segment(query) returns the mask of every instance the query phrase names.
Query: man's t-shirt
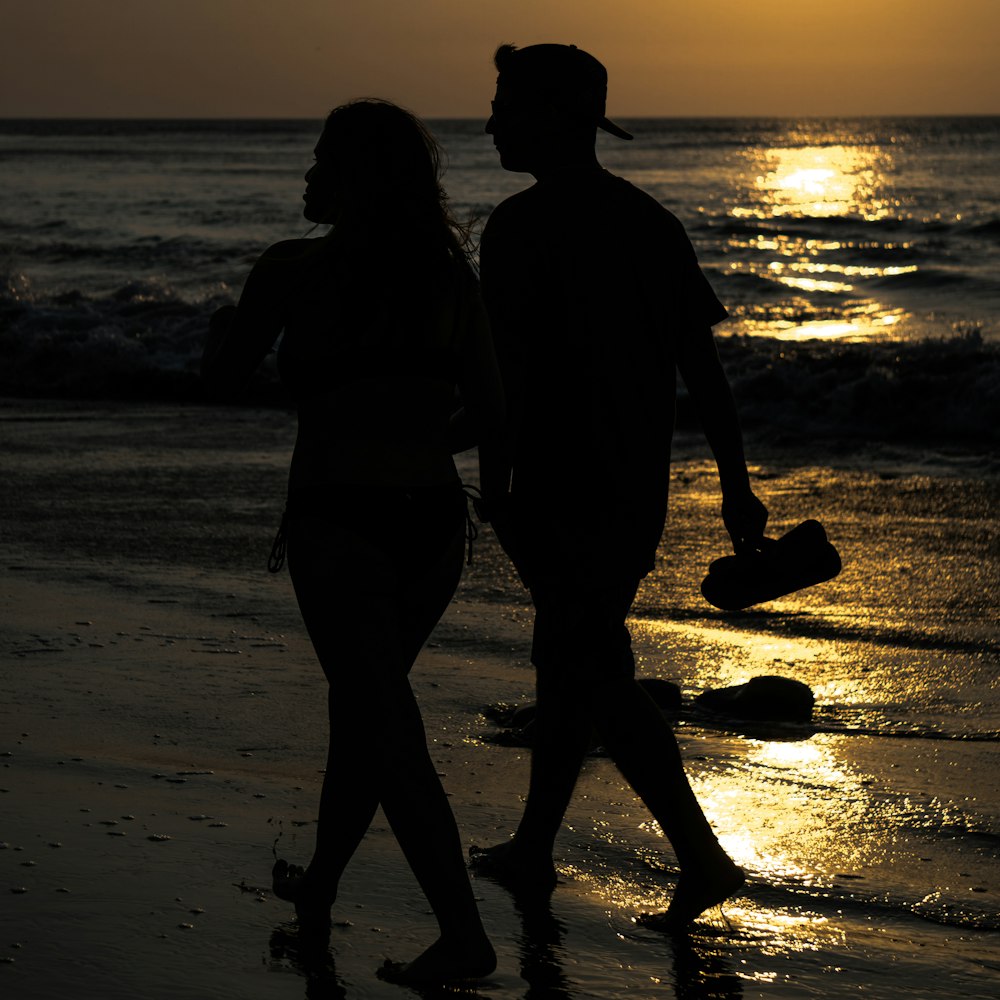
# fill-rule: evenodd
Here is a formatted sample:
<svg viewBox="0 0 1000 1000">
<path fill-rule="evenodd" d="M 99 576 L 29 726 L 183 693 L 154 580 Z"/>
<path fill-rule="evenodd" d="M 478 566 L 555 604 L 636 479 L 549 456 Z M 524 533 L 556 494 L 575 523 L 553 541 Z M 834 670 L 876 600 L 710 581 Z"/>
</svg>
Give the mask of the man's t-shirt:
<svg viewBox="0 0 1000 1000">
<path fill-rule="evenodd" d="M 675 343 L 724 319 L 726 314 L 700 269 L 690 242 L 677 218 L 629 182 L 598 168 L 558 173 L 501 203 L 490 217 L 481 242 L 481 282 L 514 423 L 511 500 L 518 536 L 512 553 L 523 577 L 629 575 L 637 579 L 651 570 L 666 514 L 676 381 Z"/>
</svg>

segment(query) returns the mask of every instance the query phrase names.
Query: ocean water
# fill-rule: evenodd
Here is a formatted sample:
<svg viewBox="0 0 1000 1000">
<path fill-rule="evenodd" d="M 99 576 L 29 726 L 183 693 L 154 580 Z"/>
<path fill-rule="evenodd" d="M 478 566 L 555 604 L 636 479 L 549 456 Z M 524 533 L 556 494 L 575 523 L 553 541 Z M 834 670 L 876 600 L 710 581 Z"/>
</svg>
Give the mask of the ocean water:
<svg viewBox="0 0 1000 1000">
<path fill-rule="evenodd" d="M 720 346 L 750 439 L 754 482 L 771 510 L 774 535 L 809 516 L 821 519 L 845 561 L 837 579 L 747 613 L 719 614 L 704 603 L 697 588 L 708 562 L 725 551 L 713 465 L 680 435 L 669 519 L 656 568 L 639 591 L 631 624 L 640 675 L 675 680 L 685 695 L 676 727 L 692 782 L 725 845 L 751 876 L 747 890 L 685 948 L 631 925 L 630 913 L 667 904 L 676 872 L 662 838 L 604 757 L 590 759 L 557 850 L 565 882 L 555 897 L 553 930 L 524 940 L 537 985 L 493 989 L 491 996 L 892 997 L 993 998 L 1000 988 L 1000 696 L 997 429 L 1000 425 L 1000 118 L 837 121 L 635 121 L 633 145 L 601 141 L 604 163 L 652 192 L 683 220 L 731 319 L 720 331 Z M 293 602 L 277 600 L 263 569 L 281 504 L 295 416 L 283 409 L 227 411 L 223 419 L 197 406 L 197 358 L 209 313 L 234 298 L 257 253 L 274 240 L 305 234 L 299 199 L 318 123 L 305 122 L 0 122 L 0 179 L 7 194 L 0 219 L 6 281 L 0 288 L 0 395 L 166 399 L 156 406 L 6 401 L 0 415 L 5 463 L 0 543 L 46 554 L 43 565 L 75 567 L 162 599 L 239 607 L 271 633 L 302 636 Z M 434 644 L 464 666 L 422 676 L 429 731 L 446 731 L 459 821 L 478 838 L 505 836 L 520 809 L 514 795 L 473 796 L 461 776 L 480 768 L 513 769 L 520 749 L 501 745 L 481 706 L 530 698 L 529 606 L 510 566 L 487 530 Z M 817 698 L 811 726 L 754 727 L 707 718 L 693 706 L 699 691 L 776 673 L 809 683 Z M 435 122 L 450 163 L 446 180 L 457 215 L 483 215 L 528 179 L 501 172 L 479 122 Z M 267 380 L 249 398 L 272 403 L 281 396 Z M 229 747 L 230 729 L 201 737 Z M 320 725 L 303 734 L 322 753 Z M 693 423 L 681 398 L 681 429 Z M 782 462 L 784 441 L 800 447 Z"/>
<path fill-rule="evenodd" d="M 731 319 L 720 330 L 727 362 L 750 426 L 959 442 L 992 438 L 1000 419 L 1000 322 L 1000 117 L 833 120 L 640 120 L 629 122 L 635 142 L 600 139 L 603 163 L 643 187 L 681 218 Z M 193 373 L 206 318 L 216 306 L 235 299 L 252 261 L 269 243 L 310 231 L 301 216 L 302 180 L 320 124 L 312 121 L 7 121 L 0 122 L 0 182 L 6 195 L 0 220 L 0 349 L 4 362 L 0 391 L 18 395 L 175 395 L 196 392 Z M 432 122 L 447 157 L 446 185 L 457 216 L 483 219 L 500 200 L 530 183 L 529 176 L 504 173 L 479 120 Z"/>
<path fill-rule="evenodd" d="M 671 486 L 671 510 L 655 569 L 641 585 L 630 622 L 639 675 L 677 682 L 685 698 L 675 726 L 690 781 L 726 848 L 749 874 L 747 889 L 678 942 L 631 923 L 636 912 L 667 906 L 678 873 L 671 849 L 606 756 L 589 757 L 555 849 L 562 879 L 549 912 L 516 914 L 507 893 L 477 878 L 474 886 L 503 958 L 497 980 L 480 991 L 495 1000 L 850 997 L 992 1000 L 1000 993 L 1000 646 L 997 635 L 1000 480 L 970 474 L 930 475 L 922 462 L 765 461 L 751 449 L 753 484 L 769 505 L 774 535 L 807 516 L 821 519 L 845 566 L 836 579 L 743 613 L 719 613 L 701 598 L 698 586 L 709 561 L 727 551 L 713 463 L 679 439 Z M 70 787 L 47 806 L 50 824 L 85 794 L 72 760 L 88 723 L 100 734 L 82 755 L 87 769 L 119 751 L 130 765 L 99 790 L 137 803 L 102 816 L 138 815 L 160 832 L 173 815 L 177 837 L 144 865 L 137 835 L 93 873 L 62 840 L 74 896 L 28 895 L 50 948 L 27 947 L 4 972 L 45 982 L 97 961 L 104 976 L 81 980 L 79 996 L 108 996 L 108 983 L 141 981 L 131 996 L 302 997 L 293 962 L 273 957 L 270 977 L 257 955 L 288 907 L 239 902 L 238 882 L 266 886 L 275 816 L 285 816 L 287 857 L 307 858 L 311 818 L 325 743 L 323 685 L 285 575 L 270 576 L 264 568 L 282 505 L 296 417 L 279 408 L 19 400 L 0 408 L 0 543 L 8 591 L 31 585 L 38 609 L 8 618 L 21 624 L 0 665 L 18 696 L 3 702 L 13 754 L 3 787 L 24 788 L 18 760 L 28 753 Z M 529 601 L 486 527 L 456 597 L 412 674 L 430 739 L 466 843 L 497 843 L 515 827 L 527 781 L 527 754 L 482 713 L 485 706 L 532 700 Z M 352 866 L 336 918 L 357 923 L 334 940 L 335 959 L 352 998 L 391 998 L 370 975 L 383 957 L 412 954 L 431 931 L 427 907 L 384 827 Z M 811 725 L 763 725 L 706 717 L 693 701 L 700 692 L 774 673 L 808 684 L 817 698 Z M 167 899 L 212 893 L 204 929 L 184 944 L 142 892 L 151 877 L 167 883 Z M 217 769 L 208 786 L 179 785 L 197 799 L 142 800 L 152 771 L 207 768 Z M 231 821 L 235 798 L 245 818 L 211 854 L 184 830 L 203 812 Z M 52 877 L 53 861 L 22 869 L 22 855 L 0 851 L 11 886 Z M 60 604 L 64 580 L 98 606 L 83 614 Z M 36 848 L 55 833 L 51 824 L 4 840 Z M 59 989 L 15 989 L 11 996 L 49 998 Z M 474 455 L 459 456 L 463 478 L 475 479 Z M 222 967 L 227 982 L 214 993 L 205 983 Z M 133 910 L 120 906 L 121 884 L 130 886 Z M 105 923 L 87 921 L 88 906 L 99 906 Z M 16 923 L 6 940 L 24 940 L 28 932 Z M 125 921 L 136 951 L 116 936 Z M 17 714 L 23 704 L 38 721 L 29 725 Z M 94 861 L 92 833 L 79 846 Z"/>
</svg>

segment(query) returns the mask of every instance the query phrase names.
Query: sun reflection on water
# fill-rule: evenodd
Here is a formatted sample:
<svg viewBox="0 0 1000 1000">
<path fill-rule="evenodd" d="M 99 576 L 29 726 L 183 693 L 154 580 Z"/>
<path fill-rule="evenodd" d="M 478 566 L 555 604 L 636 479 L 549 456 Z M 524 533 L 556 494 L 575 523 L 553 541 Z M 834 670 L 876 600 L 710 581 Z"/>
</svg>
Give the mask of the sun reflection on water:
<svg viewBox="0 0 1000 1000">
<path fill-rule="evenodd" d="M 810 291 L 851 292 L 855 285 L 843 279 L 862 277 L 884 277 L 916 272 L 918 269 L 916 265 L 878 267 L 817 262 L 809 260 L 798 260 L 789 262 L 773 261 L 769 263 L 768 267 L 777 280 L 790 287 Z M 801 276 L 810 274 L 835 275 L 841 277 L 821 279 Z"/>
<path fill-rule="evenodd" d="M 754 204 L 734 207 L 731 213 L 738 218 L 812 217 L 857 216 L 869 222 L 890 217 L 900 207 L 889 191 L 887 179 L 892 169 L 891 153 L 880 147 L 868 146 L 829 145 L 753 150 L 751 166 L 756 174 L 751 195 Z"/>
<path fill-rule="evenodd" d="M 735 232 L 729 240 L 730 273 L 750 275 L 809 298 L 809 310 L 786 320 L 752 304 L 734 311 L 744 319 L 747 331 L 787 340 L 884 338 L 907 316 L 902 310 L 867 297 L 872 293 L 871 284 L 918 272 L 910 244 L 873 241 L 862 234 L 865 225 L 898 217 L 903 207 L 892 188 L 893 150 L 877 146 L 834 143 L 747 149 L 743 190 L 728 210 L 731 217 L 747 224 L 760 221 L 761 233 Z M 807 315 L 822 310 L 824 300 L 841 315 L 831 318 Z M 822 231 L 839 220 L 855 224 L 839 233 Z M 795 225 L 811 227 L 807 234 L 795 233 Z"/>
</svg>

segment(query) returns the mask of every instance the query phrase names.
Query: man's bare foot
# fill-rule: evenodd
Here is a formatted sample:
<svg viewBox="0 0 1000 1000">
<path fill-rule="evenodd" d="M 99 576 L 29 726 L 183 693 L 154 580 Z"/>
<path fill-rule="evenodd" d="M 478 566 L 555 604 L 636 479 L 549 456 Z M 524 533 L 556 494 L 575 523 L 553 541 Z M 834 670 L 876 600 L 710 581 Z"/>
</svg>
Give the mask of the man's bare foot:
<svg viewBox="0 0 1000 1000">
<path fill-rule="evenodd" d="M 484 937 L 468 941 L 448 941 L 441 937 L 412 962 L 404 963 L 387 960 L 377 971 L 377 976 L 382 980 L 396 984 L 414 986 L 443 985 L 479 980 L 491 974 L 496 969 L 496 955 L 489 941 Z"/>
<path fill-rule="evenodd" d="M 312 884 L 305 869 L 300 866 L 290 864 L 282 859 L 277 859 L 272 869 L 272 892 L 279 898 L 293 903 L 300 923 L 321 924 L 329 925 L 330 913 L 335 897 L 321 892 Z"/>
<path fill-rule="evenodd" d="M 682 874 L 679 880 L 670 905 L 665 913 L 640 914 L 636 921 L 641 925 L 650 929 L 671 933 L 682 932 L 705 911 L 719 905 L 739 890 L 746 882 L 745 874 L 740 868 L 727 859 L 727 864 L 701 878 Z"/>
<path fill-rule="evenodd" d="M 555 887 L 557 880 L 555 868 L 549 855 L 541 858 L 530 857 L 518 847 L 516 838 L 491 847 L 483 848 L 473 845 L 469 851 L 469 866 L 476 874 L 490 878 L 516 894 L 549 895 Z"/>
</svg>

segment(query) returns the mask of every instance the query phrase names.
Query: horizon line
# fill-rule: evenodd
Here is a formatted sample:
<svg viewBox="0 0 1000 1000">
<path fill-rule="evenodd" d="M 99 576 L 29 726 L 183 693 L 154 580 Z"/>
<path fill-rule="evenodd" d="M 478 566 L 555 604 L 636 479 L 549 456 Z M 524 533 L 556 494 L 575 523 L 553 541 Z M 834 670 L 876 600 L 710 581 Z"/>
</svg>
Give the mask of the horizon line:
<svg viewBox="0 0 1000 1000">
<path fill-rule="evenodd" d="M 955 118 L 999 118 L 1000 112 L 873 112 L 857 113 L 847 112 L 825 113 L 776 113 L 638 114 L 615 114 L 616 119 L 632 121 L 655 120 L 739 120 L 780 119 L 848 119 Z M 102 115 L 76 114 L 0 115 L 1 122 L 30 121 L 148 121 L 181 122 L 198 121 L 211 122 L 234 121 L 279 121 L 298 122 L 323 121 L 327 112 L 315 116 L 299 115 L 260 115 L 240 114 L 226 115 L 124 114 Z M 463 115 L 428 114 L 416 116 L 427 121 L 466 121 L 487 120 L 489 114 Z"/>
</svg>

